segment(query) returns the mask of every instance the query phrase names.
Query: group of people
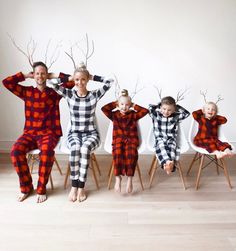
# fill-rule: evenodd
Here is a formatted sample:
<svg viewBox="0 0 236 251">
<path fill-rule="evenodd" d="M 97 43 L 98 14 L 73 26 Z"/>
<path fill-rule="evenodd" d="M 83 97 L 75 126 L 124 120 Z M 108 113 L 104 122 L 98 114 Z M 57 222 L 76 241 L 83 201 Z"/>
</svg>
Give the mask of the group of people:
<svg viewBox="0 0 236 251">
<path fill-rule="evenodd" d="M 11 156 L 12 162 L 19 177 L 20 189 L 18 201 L 24 201 L 34 190 L 31 176 L 26 157 L 27 153 L 34 149 L 40 149 L 39 175 L 37 187 L 37 202 L 42 203 L 47 199 L 46 187 L 54 160 L 54 150 L 62 134 L 60 122 L 59 101 L 64 96 L 69 106 L 71 124 L 67 139 L 67 145 L 70 150 L 71 188 L 68 200 L 81 202 L 86 199 L 85 185 L 91 152 L 99 145 L 100 140 L 95 117 L 96 104 L 110 88 L 114 80 L 90 74 L 85 65 L 80 65 L 75 71 L 73 75 L 48 73 L 47 66 L 42 62 L 36 62 L 33 66 L 33 71 L 27 74 L 20 72 L 3 80 L 4 86 L 14 94 L 24 101 L 25 109 L 25 120 L 24 131 L 12 147 Z M 149 105 L 148 109 L 133 103 L 127 90 L 122 90 L 118 99 L 102 107 L 103 113 L 113 122 L 112 153 L 116 180 L 114 188 L 115 192 L 121 192 L 122 176 L 127 175 L 126 193 L 132 193 L 133 189 L 132 179 L 138 159 L 139 138 L 137 121 L 149 113 L 153 123 L 153 131 L 155 138 L 155 145 L 156 155 L 162 168 L 169 174 L 175 171 L 176 164 L 180 156 L 180 151 L 177 141 L 179 123 L 190 115 L 188 111 L 176 103 L 175 99 L 169 96 L 162 98 L 160 103 L 156 105 Z M 194 144 L 206 149 L 209 153 L 213 153 L 219 158 L 233 155 L 231 144 L 218 140 L 218 129 L 220 125 L 226 123 L 226 118 L 217 114 L 217 105 L 212 102 L 207 102 L 202 109 L 193 112 L 193 117 L 199 124 L 198 132 L 194 139 Z M 103 85 L 95 90 L 89 91 L 86 86 L 90 79 L 99 82 Z M 35 79 L 36 87 L 26 86 L 19 84 L 29 78 Z M 50 87 L 45 84 L 48 79 L 50 83 Z"/>
</svg>

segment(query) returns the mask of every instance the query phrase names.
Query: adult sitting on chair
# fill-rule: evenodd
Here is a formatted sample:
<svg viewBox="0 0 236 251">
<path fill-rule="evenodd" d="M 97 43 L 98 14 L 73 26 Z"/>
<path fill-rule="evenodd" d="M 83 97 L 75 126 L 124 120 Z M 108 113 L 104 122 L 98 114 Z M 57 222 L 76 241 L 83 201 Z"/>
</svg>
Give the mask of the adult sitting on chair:
<svg viewBox="0 0 236 251">
<path fill-rule="evenodd" d="M 19 177 L 20 187 L 21 192 L 18 198 L 18 201 L 22 201 L 26 199 L 33 190 L 32 179 L 26 157 L 27 152 L 38 148 L 40 151 L 39 175 L 37 189 L 37 202 L 39 203 L 43 202 L 47 199 L 46 192 L 46 187 L 54 160 L 54 149 L 57 144 L 62 133 L 60 122 L 59 103 L 61 97 L 52 90 L 46 86 L 46 79 L 55 78 L 55 74 L 49 73 L 46 65 L 42 62 L 37 62 L 32 65 L 34 71 L 27 74 L 20 72 L 3 80 L 4 86 L 14 94 L 20 98 L 25 102 L 25 121 L 24 132 L 12 147 L 11 156 L 12 162 Z M 18 83 L 24 81 L 28 78 L 31 78 L 35 80 L 36 84 L 36 89 L 32 86 L 23 86 Z M 64 87 L 72 88 L 74 84 L 68 82 Z M 67 76 L 61 73 L 59 77 L 63 79 Z"/>
<path fill-rule="evenodd" d="M 73 202 L 76 201 L 83 202 L 87 197 L 84 189 L 87 176 L 87 170 L 89 165 L 90 153 L 99 145 L 100 139 L 96 126 L 95 115 L 95 111 L 97 103 L 111 86 L 112 80 L 105 79 L 99 76 L 91 76 L 83 63 L 74 72 L 73 78 L 75 85 L 75 89 L 71 90 L 67 89 L 52 81 L 51 82 L 55 91 L 60 95 L 64 97 L 68 103 L 71 117 L 71 128 L 68 135 L 68 146 L 71 151 L 70 156 L 70 162 L 72 186 L 69 196 L 69 200 Z M 100 89 L 89 91 L 87 89 L 87 84 L 89 80 L 92 80 L 105 83 Z"/>
</svg>

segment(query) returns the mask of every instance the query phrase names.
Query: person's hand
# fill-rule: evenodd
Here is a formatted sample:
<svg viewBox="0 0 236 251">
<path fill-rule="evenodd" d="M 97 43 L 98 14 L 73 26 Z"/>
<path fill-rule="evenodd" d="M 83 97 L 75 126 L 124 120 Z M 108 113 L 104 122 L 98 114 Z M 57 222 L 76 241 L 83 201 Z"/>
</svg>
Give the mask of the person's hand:
<svg viewBox="0 0 236 251">
<path fill-rule="evenodd" d="M 30 72 L 25 74 L 23 72 L 23 76 L 24 75 L 25 79 L 30 78 L 32 78 L 33 80 L 34 76 L 33 72 Z"/>
</svg>

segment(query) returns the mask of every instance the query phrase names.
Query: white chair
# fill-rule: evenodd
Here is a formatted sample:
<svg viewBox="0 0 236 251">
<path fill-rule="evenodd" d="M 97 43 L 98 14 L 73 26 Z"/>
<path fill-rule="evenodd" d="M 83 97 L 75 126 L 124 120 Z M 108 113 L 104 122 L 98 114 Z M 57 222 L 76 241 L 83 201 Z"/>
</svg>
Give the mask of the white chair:
<svg viewBox="0 0 236 251">
<path fill-rule="evenodd" d="M 104 146 L 104 150 L 110 154 L 112 154 L 112 139 L 113 127 L 113 123 L 114 122 L 110 121 L 108 129 L 105 140 Z M 145 142 L 142 138 L 142 136 L 140 132 L 139 126 L 138 124 L 138 130 L 140 145 L 138 148 L 138 153 L 141 154 L 145 149 Z M 108 181 L 108 189 L 110 189 L 112 178 L 114 170 L 114 166 L 113 159 L 108 173 L 109 180 Z M 138 163 L 137 161 L 136 170 L 137 170 L 140 182 L 140 184 L 143 191 L 144 189 L 144 188 L 142 180 L 140 168 Z M 137 123 L 139 124 L 139 122 Z"/>
<path fill-rule="evenodd" d="M 179 123 L 179 126 L 177 138 L 177 144 L 180 148 L 180 154 L 182 154 L 188 151 L 189 147 L 183 128 L 181 123 Z M 156 172 L 159 165 L 158 164 L 158 160 L 155 154 L 152 161 L 151 166 L 149 170 L 150 179 L 149 184 L 149 188 L 151 188 L 155 172 Z M 151 127 L 148 134 L 147 142 L 147 146 L 148 150 L 155 153 L 155 148 L 154 147 L 155 143 L 155 139 L 153 129 L 153 127 Z M 184 181 L 183 173 L 180 160 L 179 162 L 178 160 L 176 164 L 176 167 L 179 172 L 180 177 L 183 185 L 184 190 L 186 190 L 185 179 Z"/>
<path fill-rule="evenodd" d="M 94 152 L 95 151 L 92 151 L 90 157 L 90 165 L 89 167 L 92 171 L 94 179 L 97 189 L 99 189 L 99 186 L 97 176 L 95 170 L 95 166 L 97 170 L 100 176 L 101 176 L 101 172 L 95 155 Z M 67 137 L 71 126 L 70 121 L 69 121 L 65 135 L 64 137 L 63 135 L 59 148 L 61 152 L 66 154 L 70 154 L 70 150 L 67 146 Z M 68 160 L 68 162 L 67 169 L 65 178 L 64 183 L 64 189 L 66 189 L 69 175 L 70 175 L 70 164 Z M 99 147 L 95 149 L 97 149 L 101 146 L 97 146 Z"/>
<path fill-rule="evenodd" d="M 209 153 L 206 149 L 196 146 L 193 142 L 194 138 L 198 131 L 198 122 L 192 118 L 189 134 L 189 142 L 192 149 L 196 152 L 194 157 L 187 172 L 188 176 L 190 172 L 194 163 L 198 160 L 200 160 L 197 177 L 196 184 L 196 190 L 198 190 L 199 186 L 201 173 L 202 169 L 203 169 L 212 163 L 216 164 L 217 173 L 219 176 L 219 167 L 223 169 L 224 170 L 224 174 L 227 180 L 230 189 L 232 189 L 232 187 L 226 164 L 224 159 L 217 159 L 215 154 Z M 228 142 L 220 126 L 219 129 L 219 139 L 223 142 Z M 204 165 L 204 161 L 206 157 L 209 160 L 207 164 Z"/>
<path fill-rule="evenodd" d="M 39 156 L 40 150 L 38 149 L 35 149 L 31 150 L 31 151 L 27 153 L 27 160 L 28 164 L 30 167 L 30 173 L 34 172 L 33 171 L 34 166 L 35 162 L 39 162 L 40 161 Z M 54 161 L 60 174 L 62 175 L 62 172 L 58 162 L 54 154 Z M 50 174 L 49 178 L 51 187 L 52 191 L 54 188 L 53 181 L 51 173 Z"/>
</svg>

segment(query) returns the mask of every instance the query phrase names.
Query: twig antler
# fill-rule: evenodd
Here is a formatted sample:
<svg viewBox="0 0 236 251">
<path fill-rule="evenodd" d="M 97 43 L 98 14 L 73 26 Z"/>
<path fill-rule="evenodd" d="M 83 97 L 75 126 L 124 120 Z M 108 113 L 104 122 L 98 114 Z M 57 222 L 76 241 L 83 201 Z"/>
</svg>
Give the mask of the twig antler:
<svg viewBox="0 0 236 251">
<path fill-rule="evenodd" d="M 33 56 L 35 52 L 37 46 L 36 42 L 32 39 L 32 36 L 31 38 L 27 45 L 27 52 L 26 52 L 17 45 L 14 38 L 8 33 L 7 32 L 8 37 L 9 37 L 13 44 L 19 52 L 20 51 L 28 60 L 29 64 L 33 67 L 33 62 L 34 64 L 33 57 Z"/>
<path fill-rule="evenodd" d="M 221 96 L 219 93 L 217 101 L 215 102 L 216 104 L 221 101 L 224 100 Z"/>
<path fill-rule="evenodd" d="M 51 39 L 50 39 L 47 44 L 45 55 L 45 61 L 44 61 L 48 68 L 49 70 L 50 68 L 57 60 L 59 58 L 60 52 L 59 48 L 61 47 L 61 41 L 57 44 L 53 51 L 52 56 L 51 54 L 49 65 L 47 65 L 48 56 L 48 52 L 51 41 Z"/>
<path fill-rule="evenodd" d="M 200 96 L 201 94 L 204 98 L 205 103 L 207 103 L 206 97 L 207 91 L 207 90 L 204 92 L 200 90 Z"/>
<path fill-rule="evenodd" d="M 92 39 L 91 44 L 92 44 L 91 51 L 90 50 L 90 45 L 88 35 L 86 32 L 85 43 L 86 41 L 86 48 L 85 50 L 83 49 L 79 46 L 79 41 L 75 42 L 75 44 L 70 47 L 70 52 L 65 52 L 67 56 L 71 59 L 73 63 L 74 69 L 76 69 L 77 65 L 75 61 L 73 51 L 73 47 L 76 46 L 82 53 L 84 57 L 84 62 L 86 66 L 86 68 L 88 63 L 89 57 L 90 59 L 94 52 L 94 42 Z"/>
<path fill-rule="evenodd" d="M 140 83 L 139 79 L 139 77 L 136 82 L 134 92 L 132 92 L 131 99 L 133 99 L 135 95 L 136 95 L 146 87 L 144 85 L 142 88 L 138 89 L 139 81 Z"/>
<path fill-rule="evenodd" d="M 184 88 L 186 89 L 183 91 L 179 90 L 181 91 L 178 91 L 176 101 L 177 104 L 180 100 L 181 102 L 185 97 L 186 92 L 187 94 L 188 88 Z"/>
<path fill-rule="evenodd" d="M 152 86 L 157 90 L 159 98 L 160 98 L 161 101 L 162 98 L 162 89 L 160 89 L 155 85 Z"/>
<path fill-rule="evenodd" d="M 119 84 L 117 76 L 114 74 L 113 73 L 115 80 L 115 94 L 117 101 L 118 99 L 120 94 L 121 88 Z"/>
</svg>

